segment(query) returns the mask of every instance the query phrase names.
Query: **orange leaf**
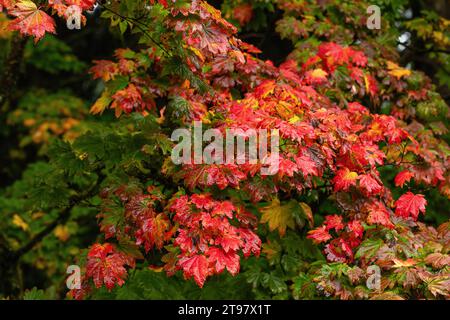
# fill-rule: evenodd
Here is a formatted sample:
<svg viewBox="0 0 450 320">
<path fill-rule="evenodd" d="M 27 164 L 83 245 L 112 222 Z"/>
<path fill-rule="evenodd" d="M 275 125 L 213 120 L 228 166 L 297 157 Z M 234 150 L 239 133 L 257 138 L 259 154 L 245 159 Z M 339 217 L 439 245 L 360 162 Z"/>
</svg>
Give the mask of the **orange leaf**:
<svg viewBox="0 0 450 320">
<path fill-rule="evenodd" d="M 21 34 L 35 36 L 35 42 L 39 41 L 45 34 L 47 32 L 51 33 L 55 33 L 55 23 L 53 19 L 43 11 L 37 8 L 36 4 L 29 0 L 22 0 L 17 3 L 9 13 L 17 17 L 16 19 L 11 22 L 9 26 L 11 30 L 18 30 Z"/>
</svg>

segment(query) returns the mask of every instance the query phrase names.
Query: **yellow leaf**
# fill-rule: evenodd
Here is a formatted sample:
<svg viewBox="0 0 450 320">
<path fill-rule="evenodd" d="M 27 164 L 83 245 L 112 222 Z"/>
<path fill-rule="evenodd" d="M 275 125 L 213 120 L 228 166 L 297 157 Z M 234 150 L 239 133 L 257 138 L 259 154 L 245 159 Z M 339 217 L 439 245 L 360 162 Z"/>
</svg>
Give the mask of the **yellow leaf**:
<svg viewBox="0 0 450 320">
<path fill-rule="evenodd" d="M 427 289 L 436 297 L 440 295 L 447 298 L 450 292 L 450 280 L 448 276 L 444 276 L 442 277 L 437 277 L 433 279 L 429 282 L 427 284 Z"/>
<path fill-rule="evenodd" d="M 201 51 L 196 48 L 192 46 L 187 47 L 203 62 L 205 61 L 205 57 L 204 56 L 201 52 Z"/>
<path fill-rule="evenodd" d="M 150 265 L 152 266 L 147 267 L 154 272 L 155 272 L 159 273 L 163 271 L 165 269 L 162 267 L 156 266 Z"/>
<path fill-rule="evenodd" d="M 365 87 L 366 92 L 369 92 L 370 86 L 369 80 L 368 79 L 366 75 L 364 73 L 364 77 Z"/>
<path fill-rule="evenodd" d="M 36 220 L 44 216 L 45 214 L 44 212 L 40 211 L 32 214 L 32 219 L 35 220 Z"/>
<path fill-rule="evenodd" d="M 99 114 L 101 113 L 108 107 L 112 100 L 108 91 L 105 90 L 102 94 L 97 100 L 92 107 L 91 106 L 90 112 L 95 115 L 95 114 Z"/>
<path fill-rule="evenodd" d="M 272 202 L 269 206 L 262 208 L 263 216 L 262 214 L 261 223 L 268 223 L 270 231 L 277 229 L 280 235 L 282 236 L 285 234 L 287 226 L 294 230 L 295 224 L 294 218 L 292 213 L 295 209 L 294 205 L 298 205 L 294 202 L 290 202 L 284 205 L 280 205 L 280 201 L 278 198 L 274 198 Z"/>
<path fill-rule="evenodd" d="M 354 180 L 358 178 L 358 174 L 356 172 L 352 171 L 348 171 L 343 177 L 343 179 L 348 180 Z"/>
<path fill-rule="evenodd" d="M 166 107 L 163 107 L 160 111 L 160 117 L 156 119 L 156 122 L 159 124 L 163 124 L 165 120 L 165 115 L 164 115 Z"/>
<path fill-rule="evenodd" d="M 13 217 L 12 223 L 17 226 L 21 228 L 23 231 L 27 231 L 29 228 L 28 224 L 17 214 L 16 213 Z"/>
<path fill-rule="evenodd" d="M 394 259 L 392 260 L 394 263 L 394 268 L 407 267 L 415 266 L 416 262 L 415 260 L 410 258 L 404 261 L 398 259 Z"/>
<path fill-rule="evenodd" d="M 320 68 L 316 68 L 318 69 L 314 69 L 311 73 L 311 76 L 315 78 L 325 78 L 328 74 L 327 72 Z"/>
<path fill-rule="evenodd" d="M 55 228 L 54 233 L 54 234 L 60 241 L 65 242 L 69 239 L 70 235 L 70 233 L 68 227 L 64 225 L 59 225 Z"/>
<path fill-rule="evenodd" d="M 295 124 L 297 122 L 301 120 L 296 114 L 295 116 L 289 119 L 289 123 L 291 124 Z"/>
<path fill-rule="evenodd" d="M 397 78 L 398 79 L 402 78 L 404 76 L 409 76 L 411 73 L 412 72 L 408 69 L 403 68 L 399 66 L 395 63 L 390 61 L 387 61 L 387 67 L 389 71 L 387 72 L 391 75 Z"/>
</svg>

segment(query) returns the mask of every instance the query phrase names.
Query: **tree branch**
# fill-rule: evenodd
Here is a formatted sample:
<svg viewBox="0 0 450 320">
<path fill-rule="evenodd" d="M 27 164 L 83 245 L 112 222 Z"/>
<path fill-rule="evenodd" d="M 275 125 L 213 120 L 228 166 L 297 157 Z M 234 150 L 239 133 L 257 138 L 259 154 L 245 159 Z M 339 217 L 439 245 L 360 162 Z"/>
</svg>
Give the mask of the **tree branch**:
<svg viewBox="0 0 450 320">
<path fill-rule="evenodd" d="M 12 38 L 10 51 L 5 63 L 0 81 L 0 108 L 3 114 L 9 112 L 10 107 L 8 103 L 12 95 L 18 79 L 19 75 L 19 68 L 22 61 L 26 43 L 28 39 L 19 35 L 18 35 Z"/>
</svg>

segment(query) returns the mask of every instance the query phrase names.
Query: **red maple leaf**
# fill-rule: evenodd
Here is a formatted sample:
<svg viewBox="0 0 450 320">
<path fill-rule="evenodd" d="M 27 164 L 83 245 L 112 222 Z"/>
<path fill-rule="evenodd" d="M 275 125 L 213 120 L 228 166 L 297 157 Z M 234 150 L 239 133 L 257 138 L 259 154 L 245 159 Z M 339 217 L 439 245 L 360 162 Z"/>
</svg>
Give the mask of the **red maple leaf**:
<svg viewBox="0 0 450 320">
<path fill-rule="evenodd" d="M 3 11 L 3 8 L 9 9 L 13 4 L 13 0 L 0 0 L 0 12 Z"/>
<path fill-rule="evenodd" d="M 148 252 L 151 248 L 155 247 L 159 249 L 163 247 L 164 243 L 168 241 L 173 235 L 173 230 L 171 230 L 171 224 L 169 219 L 165 214 L 161 213 L 153 217 L 149 217 L 145 219 L 140 229 L 138 229 L 135 235 L 136 237 L 136 244 L 139 245 L 144 244 L 145 250 Z"/>
<path fill-rule="evenodd" d="M 324 251 L 327 257 L 328 262 L 329 261 L 336 262 L 346 262 L 353 259 L 353 252 L 351 247 L 347 241 L 341 238 L 336 238 L 326 245 Z"/>
<path fill-rule="evenodd" d="M 122 286 L 125 281 L 124 280 L 127 276 L 127 271 L 125 267 L 126 266 L 134 267 L 134 259 L 120 252 L 115 251 L 114 247 L 108 243 L 102 244 L 94 244 L 89 251 L 86 267 L 86 276 L 93 279 L 94 285 L 98 288 L 104 284 L 109 291 L 116 285 Z"/>
<path fill-rule="evenodd" d="M 342 216 L 336 215 L 329 215 L 325 217 L 325 222 L 324 222 L 327 231 L 333 229 L 336 231 L 342 230 L 344 227 L 343 223 L 342 222 Z"/>
<path fill-rule="evenodd" d="M 248 229 L 244 228 L 239 228 L 238 230 L 239 234 L 243 241 L 243 244 L 242 251 L 245 257 L 249 257 L 252 253 L 256 256 L 259 256 L 261 247 L 261 239 L 252 231 Z"/>
<path fill-rule="evenodd" d="M 348 229 L 353 233 L 356 238 L 362 238 L 364 232 L 364 228 L 359 220 L 353 220 L 347 224 Z"/>
<path fill-rule="evenodd" d="M 249 4 L 242 4 L 238 6 L 233 10 L 233 17 L 238 21 L 241 26 L 243 26 L 249 22 L 252 18 L 253 14 L 252 6 Z"/>
<path fill-rule="evenodd" d="M 226 252 L 238 250 L 243 244 L 243 242 L 241 238 L 236 234 L 229 232 L 225 234 L 220 238 L 216 239 L 217 244 L 222 246 L 223 250 Z"/>
<path fill-rule="evenodd" d="M 364 195 L 369 196 L 367 197 L 372 196 L 380 193 L 383 189 L 383 188 L 378 182 L 378 181 L 368 174 L 364 174 L 359 176 L 359 184 Z"/>
<path fill-rule="evenodd" d="M 118 91 L 112 96 L 113 102 L 111 108 L 116 109 L 116 116 L 120 115 L 123 110 L 126 113 L 130 113 L 133 111 L 143 111 L 147 109 L 151 109 L 154 105 L 152 100 L 147 101 L 143 99 L 142 90 L 134 84 L 129 84 L 126 88 Z"/>
<path fill-rule="evenodd" d="M 334 188 L 335 191 L 347 191 L 352 185 L 356 185 L 357 177 L 358 179 L 358 174 L 355 172 L 351 171 L 347 168 L 343 168 L 338 170 L 335 177 L 333 178 Z"/>
<path fill-rule="evenodd" d="M 214 266 L 217 273 L 221 273 L 225 268 L 233 275 L 237 275 L 239 273 L 240 265 L 240 259 L 238 254 L 234 251 L 225 252 L 224 250 L 214 247 L 210 247 L 207 252 L 209 263 Z"/>
<path fill-rule="evenodd" d="M 195 281 L 199 287 L 203 287 L 204 283 L 206 279 L 209 274 L 208 262 L 207 258 L 203 255 L 196 255 L 188 257 L 181 257 L 179 261 L 178 260 L 178 265 L 182 268 L 184 276 L 187 278 L 193 277 Z"/>
<path fill-rule="evenodd" d="M 370 224 L 379 224 L 389 228 L 393 228 L 394 226 L 391 221 L 389 213 L 386 208 L 383 204 L 379 202 L 376 202 L 368 206 L 369 214 L 367 218 L 367 222 Z"/>
<path fill-rule="evenodd" d="M 303 155 L 301 156 L 296 158 L 297 167 L 298 167 L 305 177 L 309 175 L 315 176 L 319 175 L 317 167 L 317 165 L 309 156 Z"/>
<path fill-rule="evenodd" d="M 234 205 L 229 201 L 224 201 L 217 204 L 212 211 L 212 215 L 226 216 L 231 219 L 233 218 L 233 211 L 237 210 L 236 209 Z"/>
<path fill-rule="evenodd" d="M 308 232 L 308 234 L 307 238 L 312 239 L 315 243 L 319 243 L 329 241 L 327 240 L 331 239 L 331 236 L 326 229 L 326 226 L 324 225 L 320 227 L 315 229 Z"/>
<path fill-rule="evenodd" d="M 414 175 L 413 173 L 407 170 L 404 170 L 397 174 L 394 180 L 395 186 L 399 187 L 403 187 L 403 185 L 407 182 L 409 182 Z"/>
<path fill-rule="evenodd" d="M 35 3 L 29 0 L 22 0 L 17 2 L 12 9 L 10 9 L 9 13 L 17 18 L 12 21 L 9 25 L 10 30 L 18 30 L 21 34 L 35 36 L 35 42 L 39 41 L 45 34 L 47 32 L 51 33 L 55 33 L 55 23 L 53 19 L 43 11 L 38 9 Z"/>
<path fill-rule="evenodd" d="M 98 0 L 65 0 L 66 4 L 70 6 L 71 5 L 75 5 L 79 7 L 83 10 L 87 10 L 92 8 L 97 1 Z"/>
<path fill-rule="evenodd" d="M 106 82 L 114 79 L 114 78 L 119 72 L 119 68 L 117 64 L 117 63 L 107 60 L 95 60 L 93 61 L 94 65 L 90 70 L 91 75 L 92 74 L 94 79 L 100 79 L 100 78 Z"/>
<path fill-rule="evenodd" d="M 168 4 L 167 0 L 150 0 L 150 2 L 153 6 L 155 3 L 156 2 L 157 2 L 163 6 L 165 8 L 169 7 L 168 6 Z"/>
<path fill-rule="evenodd" d="M 407 218 L 411 216 L 416 221 L 420 212 L 425 213 L 426 209 L 425 207 L 427 203 L 426 199 L 425 199 L 424 195 L 420 194 L 416 195 L 410 192 L 408 192 L 401 196 L 395 203 L 396 208 L 395 213 L 396 215 L 402 217 Z"/>
<path fill-rule="evenodd" d="M 191 202 L 199 209 L 211 209 L 215 204 L 213 200 L 209 194 L 193 194 L 191 197 Z"/>
</svg>

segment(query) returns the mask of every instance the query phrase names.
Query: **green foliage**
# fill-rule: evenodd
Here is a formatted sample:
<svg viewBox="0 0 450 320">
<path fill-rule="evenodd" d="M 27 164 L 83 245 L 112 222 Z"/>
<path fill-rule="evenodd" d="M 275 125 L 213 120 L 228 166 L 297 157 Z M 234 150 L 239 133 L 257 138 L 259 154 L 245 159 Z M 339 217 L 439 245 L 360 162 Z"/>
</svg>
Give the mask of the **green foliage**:
<svg viewBox="0 0 450 320">
<path fill-rule="evenodd" d="M 75 56 L 70 46 L 53 36 L 47 35 L 37 44 L 33 44 L 30 40 L 27 44 L 24 55 L 25 61 L 34 67 L 38 69 L 54 75 L 64 72 L 69 73 L 81 73 L 87 69 L 87 65 Z"/>
</svg>

